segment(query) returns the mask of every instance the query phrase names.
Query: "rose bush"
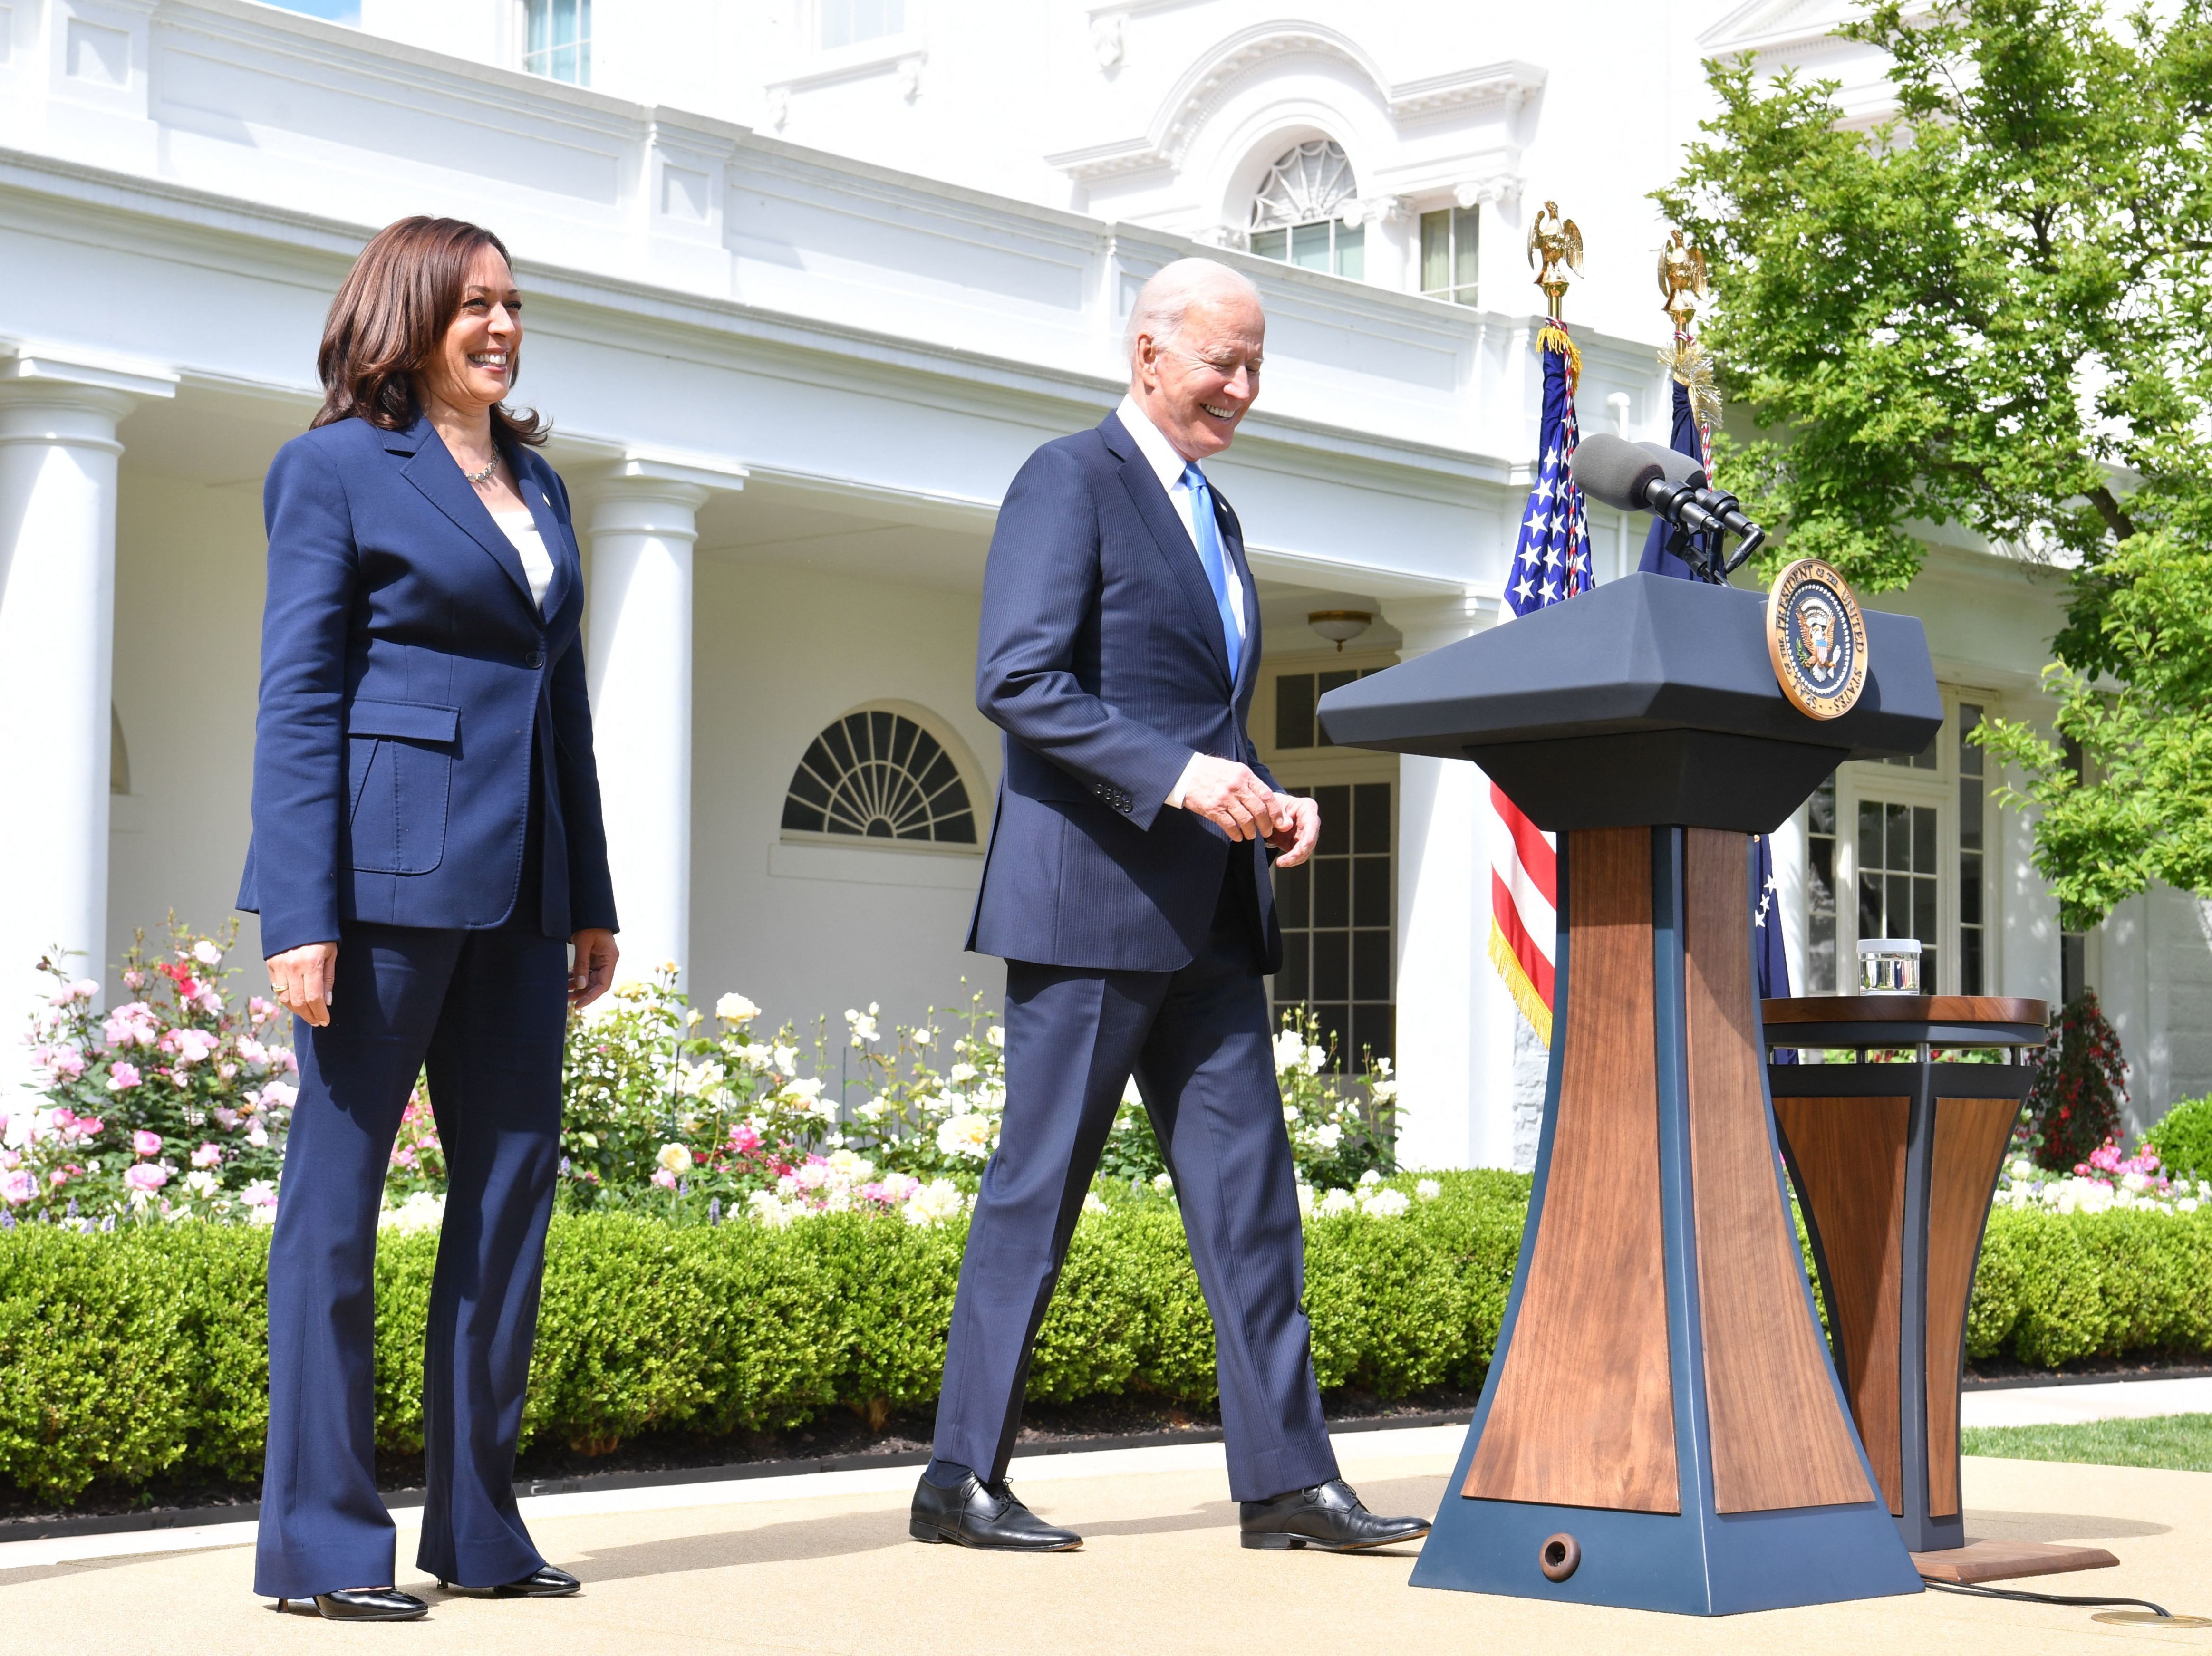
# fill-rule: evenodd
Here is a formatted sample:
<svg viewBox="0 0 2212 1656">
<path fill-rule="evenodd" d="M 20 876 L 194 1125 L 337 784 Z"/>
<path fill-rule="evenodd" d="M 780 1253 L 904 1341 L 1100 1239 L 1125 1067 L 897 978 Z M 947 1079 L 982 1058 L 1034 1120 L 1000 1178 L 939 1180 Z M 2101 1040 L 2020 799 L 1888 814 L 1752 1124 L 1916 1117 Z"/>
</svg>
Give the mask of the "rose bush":
<svg viewBox="0 0 2212 1656">
<path fill-rule="evenodd" d="M 216 937 L 194 933 L 172 919 L 167 948 L 149 951 L 140 932 L 120 974 L 129 999 L 103 1013 L 94 1009 L 99 983 L 71 974 L 54 954 L 39 962 L 57 986 L 28 1034 L 38 1091 L 0 1105 L 0 1225 L 37 1217 L 111 1226 L 118 1217 L 265 1219 L 271 1216 L 297 1071 L 280 1007 L 256 995 L 240 1004 L 225 989 L 235 925 Z"/>
</svg>

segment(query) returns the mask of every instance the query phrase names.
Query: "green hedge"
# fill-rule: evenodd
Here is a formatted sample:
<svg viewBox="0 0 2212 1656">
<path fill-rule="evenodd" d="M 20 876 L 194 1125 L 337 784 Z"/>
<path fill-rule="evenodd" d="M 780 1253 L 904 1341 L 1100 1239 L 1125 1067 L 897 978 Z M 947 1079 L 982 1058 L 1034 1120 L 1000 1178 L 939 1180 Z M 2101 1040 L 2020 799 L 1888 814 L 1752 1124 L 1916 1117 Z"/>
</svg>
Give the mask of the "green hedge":
<svg viewBox="0 0 2212 1656">
<path fill-rule="evenodd" d="M 651 1429 L 714 1436 L 790 1427 L 838 1405 L 879 1420 L 934 1397 L 965 1230 L 853 1215 L 823 1216 L 779 1231 L 742 1222 L 706 1228 L 607 1213 L 556 1217 L 524 1437 L 600 1452 Z M 258 1472 L 266 1385 L 264 1230 L 185 1224 L 88 1235 L 36 1225 L 0 1234 L 0 1480 L 44 1498 L 70 1501 L 94 1480 L 250 1479 Z M 1528 1180 L 1507 1174 L 1447 1174 L 1443 1194 L 1391 1219 L 1346 1215 L 1307 1226 L 1307 1291 L 1320 1384 L 1394 1397 L 1478 1384 L 1489 1360 L 1517 1252 Z M 2001 1210 L 1994 1216 L 1970 1321 L 1969 1351 L 2044 1364 L 2142 1349 L 2212 1350 L 2212 1209 L 2185 1216 L 2125 1212 L 2064 1216 Z M 1149 1200 L 1085 1218 L 1037 1344 L 1029 1394 L 1058 1401 L 1134 1391 L 1202 1406 L 1215 1397 L 1211 1327 L 1174 1208 Z M 435 1234 L 386 1235 L 379 1251 L 378 1441 L 393 1453 L 419 1452 L 421 1350 Z"/>
</svg>

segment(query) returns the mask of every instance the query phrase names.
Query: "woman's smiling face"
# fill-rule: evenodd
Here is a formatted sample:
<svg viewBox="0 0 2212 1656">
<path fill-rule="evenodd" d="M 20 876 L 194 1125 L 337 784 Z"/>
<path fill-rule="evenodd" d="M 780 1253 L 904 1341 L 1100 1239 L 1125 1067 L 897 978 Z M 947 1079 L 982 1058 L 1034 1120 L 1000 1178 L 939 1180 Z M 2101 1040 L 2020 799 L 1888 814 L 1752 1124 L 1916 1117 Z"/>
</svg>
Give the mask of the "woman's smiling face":
<svg viewBox="0 0 2212 1656">
<path fill-rule="evenodd" d="M 463 410 L 485 409 L 506 401 L 514 381 L 522 334 L 521 299 L 507 261 L 495 246 L 480 246 L 471 257 L 459 309 L 449 324 L 437 355 L 427 367 L 425 390 L 429 398 Z"/>
</svg>

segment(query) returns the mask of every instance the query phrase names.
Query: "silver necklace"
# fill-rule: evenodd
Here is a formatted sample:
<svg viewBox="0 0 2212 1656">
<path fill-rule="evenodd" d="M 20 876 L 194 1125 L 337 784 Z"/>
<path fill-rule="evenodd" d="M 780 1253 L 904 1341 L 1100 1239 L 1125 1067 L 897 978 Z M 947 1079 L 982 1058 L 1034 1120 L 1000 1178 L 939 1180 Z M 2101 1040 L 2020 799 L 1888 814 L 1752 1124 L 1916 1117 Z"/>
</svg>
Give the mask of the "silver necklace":
<svg viewBox="0 0 2212 1656">
<path fill-rule="evenodd" d="M 465 472 L 465 476 L 467 482 L 473 486 L 480 486 L 492 476 L 498 464 L 498 458 L 495 453 L 494 458 L 479 470 L 473 472 Z"/>
</svg>

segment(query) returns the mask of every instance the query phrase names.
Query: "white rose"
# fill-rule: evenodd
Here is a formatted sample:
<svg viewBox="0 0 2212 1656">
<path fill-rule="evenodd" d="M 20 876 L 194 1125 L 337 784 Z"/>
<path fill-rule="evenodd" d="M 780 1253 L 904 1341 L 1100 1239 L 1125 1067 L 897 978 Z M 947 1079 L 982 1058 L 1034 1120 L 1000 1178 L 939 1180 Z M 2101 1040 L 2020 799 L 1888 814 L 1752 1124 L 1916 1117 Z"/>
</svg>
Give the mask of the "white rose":
<svg viewBox="0 0 2212 1656">
<path fill-rule="evenodd" d="M 963 1062 L 952 1065 L 947 1073 L 949 1081 L 956 1084 L 964 1083 L 975 1078 L 980 1073 L 975 1065 Z"/>
<path fill-rule="evenodd" d="M 1411 1205 L 1411 1200 L 1403 1192 L 1393 1189 L 1378 1189 L 1364 1198 L 1360 1204 L 1363 1211 L 1372 1216 L 1394 1217 L 1404 1214 Z"/>
<path fill-rule="evenodd" d="M 986 1159 L 990 1152 L 990 1123 L 988 1118 L 977 1113 L 963 1113 L 951 1116 L 940 1125 L 936 1134 L 936 1141 L 941 1154 L 979 1161 Z"/>
<path fill-rule="evenodd" d="M 793 1078 L 787 1083 L 783 1090 L 788 1095 L 811 1104 L 821 1096 L 824 1083 L 820 1077 Z"/>
<path fill-rule="evenodd" d="M 194 1193 L 203 1198 L 212 1198 L 221 1190 L 221 1180 L 219 1176 L 210 1170 L 203 1168 L 195 1170 L 185 1175 L 184 1183 Z"/>
<path fill-rule="evenodd" d="M 1005 1034 L 1003 1027 L 994 1024 L 988 1028 L 986 1037 L 988 1045 L 994 1048 L 1003 1049 L 1005 1043 Z"/>
<path fill-rule="evenodd" d="M 1096 1192 L 1085 1193 L 1080 1210 L 1084 1214 L 1102 1214 L 1109 1210 Z"/>
<path fill-rule="evenodd" d="M 936 1040 L 937 1033 L 933 1028 L 926 1027 L 913 1030 L 911 1039 L 917 1046 L 927 1047 L 932 1046 Z"/>
<path fill-rule="evenodd" d="M 210 967 L 219 966 L 223 959 L 223 953 L 221 948 L 211 940 L 203 939 L 195 944 L 192 950 L 193 956 L 202 964 Z"/>
<path fill-rule="evenodd" d="M 1279 1073 L 1297 1069 L 1303 1062 L 1304 1044 L 1299 1031 L 1286 1028 L 1277 1034 L 1273 1042 L 1273 1056 L 1275 1067 Z"/>
<path fill-rule="evenodd" d="M 1311 1186 L 1300 1182 L 1296 1187 L 1298 1204 L 1302 1220 L 1312 1217 L 1315 1208 L 1315 1199 Z"/>
<path fill-rule="evenodd" d="M 655 1157 L 656 1164 L 664 1170 L 678 1176 L 689 1172 L 694 1164 L 692 1153 L 688 1147 L 679 1143 L 669 1143 L 661 1146 Z"/>
<path fill-rule="evenodd" d="M 1358 1184 L 1363 1186 L 1379 1185 L 1382 1181 L 1382 1175 L 1378 1170 L 1370 1168 L 1358 1177 Z"/>
<path fill-rule="evenodd" d="M 1174 1187 L 1172 1175 L 1166 1171 L 1155 1175 L 1152 1182 L 1155 1190 L 1163 1193 L 1172 1193 Z"/>
<path fill-rule="evenodd" d="M 965 1209 L 967 1198 L 951 1180 L 938 1180 L 923 1186 L 909 1197 L 902 1210 L 908 1223 L 921 1226 L 931 1225 L 958 1216 Z"/>
<path fill-rule="evenodd" d="M 1333 1152 L 1340 1144 L 1342 1136 L 1342 1129 L 1332 1123 L 1324 1123 L 1315 1130 L 1314 1136 L 1316 1142 L 1324 1152 Z"/>
<path fill-rule="evenodd" d="M 1434 1199 L 1441 1196 L 1441 1186 L 1438 1180 L 1425 1178 L 1418 1181 L 1415 1188 L 1417 1196 L 1424 1201 Z"/>
<path fill-rule="evenodd" d="M 795 1069 L 798 1055 L 797 1047 L 791 1046 L 778 1044 L 771 1046 L 770 1051 L 773 1065 L 777 1071 L 788 1074 Z"/>
<path fill-rule="evenodd" d="M 1321 1217 L 1332 1217 L 1353 1211 L 1357 1205 L 1356 1199 L 1349 1191 L 1342 1189 L 1332 1189 L 1325 1193 L 1316 1204 L 1315 1212 Z"/>
<path fill-rule="evenodd" d="M 732 1024 L 743 1024 L 759 1016 L 761 1009 L 743 994 L 732 992 L 721 996 L 715 1004 L 715 1016 L 722 1021 Z"/>
</svg>

